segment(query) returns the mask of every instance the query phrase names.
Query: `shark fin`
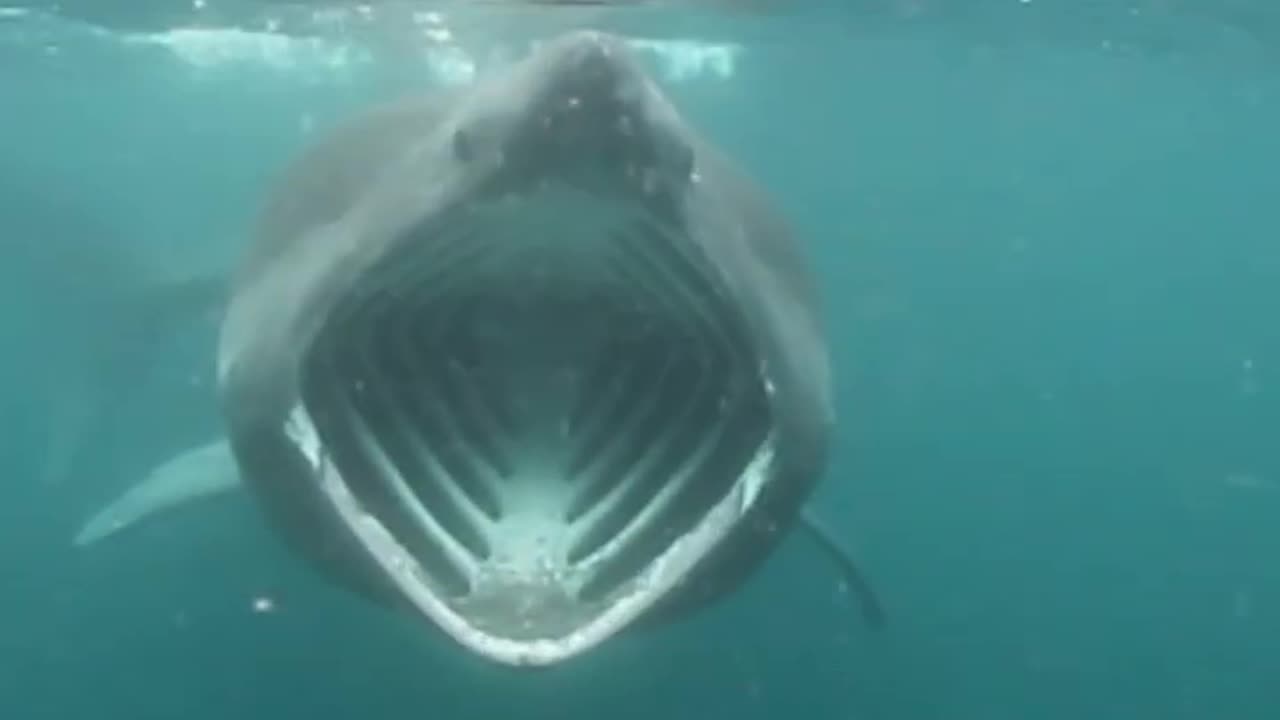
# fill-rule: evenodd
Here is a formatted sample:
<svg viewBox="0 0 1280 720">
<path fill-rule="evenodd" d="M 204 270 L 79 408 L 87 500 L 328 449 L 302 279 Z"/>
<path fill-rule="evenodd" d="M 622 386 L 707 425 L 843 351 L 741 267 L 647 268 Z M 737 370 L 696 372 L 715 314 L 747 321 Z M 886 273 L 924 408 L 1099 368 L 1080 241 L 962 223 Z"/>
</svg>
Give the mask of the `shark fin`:
<svg viewBox="0 0 1280 720">
<path fill-rule="evenodd" d="M 208 497 L 223 495 L 241 487 L 238 469 L 228 444 L 225 439 L 190 449 L 152 470 L 144 479 L 90 518 L 74 537 L 74 545 L 87 546 L 132 526 L 143 520 Z"/>
<path fill-rule="evenodd" d="M 852 554 L 810 510 L 806 509 L 801 512 L 799 526 L 838 567 L 848 588 L 857 598 L 864 620 L 873 628 L 883 627 L 886 622 L 886 614 L 881 600 L 865 574 L 854 560 Z"/>
<path fill-rule="evenodd" d="M 176 336 L 179 329 L 203 322 L 216 323 L 225 303 L 228 281 L 224 273 L 212 272 L 153 280 L 141 287 L 130 288 L 112 302 L 104 315 L 96 321 L 102 331 L 77 355 L 94 358 L 92 363 L 66 369 L 70 376 L 48 401 L 52 414 L 46 436 L 45 465 L 41 473 L 42 484 L 58 485 L 72 475 L 83 453 L 85 438 L 92 437 L 96 429 L 111 421 L 111 414 L 126 403 L 121 394 L 146 381 L 155 358 L 165 356 L 158 347 Z"/>
</svg>

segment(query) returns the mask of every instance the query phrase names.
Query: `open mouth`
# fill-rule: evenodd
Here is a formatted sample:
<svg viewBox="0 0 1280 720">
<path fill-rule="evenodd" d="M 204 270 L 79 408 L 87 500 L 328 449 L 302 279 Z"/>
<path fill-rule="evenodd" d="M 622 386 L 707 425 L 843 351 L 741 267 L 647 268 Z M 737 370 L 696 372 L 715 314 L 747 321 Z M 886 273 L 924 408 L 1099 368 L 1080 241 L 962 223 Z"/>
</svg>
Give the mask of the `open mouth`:
<svg viewBox="0 0 1280 720">
<path fill-rule="evenodd" d="M 746 512 L 769 475 L 773 428 L 768 389 L 744 319 L 695 245 L 650 214 L 612 204 L 578 190 L 558 188 L 462 210 L 401 243 L 340 300 L 304 356 L 301 398 L 289 431 L 314 464 L 322 489 L 376 561 L 411 602 L 462 644 L 493 660 L 513 664 L 549 664 L 590 648 L 622 628 L 674 588 Z"/>
</svg>

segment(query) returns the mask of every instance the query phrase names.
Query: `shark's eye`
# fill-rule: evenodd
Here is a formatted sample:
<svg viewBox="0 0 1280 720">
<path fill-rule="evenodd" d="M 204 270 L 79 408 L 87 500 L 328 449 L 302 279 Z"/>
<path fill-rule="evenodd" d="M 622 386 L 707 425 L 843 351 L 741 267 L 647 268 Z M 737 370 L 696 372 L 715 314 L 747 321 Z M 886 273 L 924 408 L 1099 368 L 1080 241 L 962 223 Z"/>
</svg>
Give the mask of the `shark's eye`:
<svg viewBox="0 0 1280 720">
<path fill-rule="evenodd" d="M 452 148 L 455 158 L 462 163 L 469 163 L 474 160 L 475 150 L 470 134 L 464 129 L 459 129 L 455 131 L 452 140 Z"/>
</svg>

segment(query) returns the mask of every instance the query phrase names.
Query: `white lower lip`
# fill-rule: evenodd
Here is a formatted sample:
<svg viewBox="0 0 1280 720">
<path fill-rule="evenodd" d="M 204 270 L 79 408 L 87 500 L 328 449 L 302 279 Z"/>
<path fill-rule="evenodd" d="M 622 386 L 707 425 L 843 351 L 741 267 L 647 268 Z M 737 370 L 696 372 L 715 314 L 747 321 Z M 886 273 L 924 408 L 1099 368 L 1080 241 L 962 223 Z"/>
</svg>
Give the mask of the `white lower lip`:
<svg viewBox="0 0 1280 720">
<path fill-rule="evenodd" d="M 764 443 L 730 492 L 716 504 L 698 525 L 650 563 L 626 593 L 590 621 L 561 637 L 526 640 L 500 637 L 476 627 L 431 588 L 431 584 L 420 565 L 375 517 L 364 510 L 326 456 L 313 422 L 304 408 L 296 405 L 289 417 L 285 431 L 305 458 L 325 495 L 385 574 L 420 611 L 464 647 L 495 662 L 516 666 L 544 666 L 558 663 L 592 649 L 622 629 L 680 582 L 700 559 L 716 546 L 754 504 L 771 473 L 774 455 L 772 436 Z"/>
</svg>

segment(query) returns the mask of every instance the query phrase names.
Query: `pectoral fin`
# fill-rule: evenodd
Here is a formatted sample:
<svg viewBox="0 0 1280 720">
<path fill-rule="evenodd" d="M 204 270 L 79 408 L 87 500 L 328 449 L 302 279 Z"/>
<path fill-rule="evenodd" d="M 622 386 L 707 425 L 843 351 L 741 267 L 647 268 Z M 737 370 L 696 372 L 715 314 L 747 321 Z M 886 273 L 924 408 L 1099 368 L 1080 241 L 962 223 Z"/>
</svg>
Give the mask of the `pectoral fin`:
<svg viewBox="0 0 1280 720">
<path fill-rule="evenodd" d="M 877 593 L 864 573 L 855 562 L 852 554 L 810 510 L 806 509 L 801 512 L 799 525 L 838 567 L 849 589 L 857 598 L 865 621 L 874 628 L 881 628 L 886 622 L 885 611 Z"/>
<path fill-rule="evenodd" d="M 47 465 L 42 471 L 42 483 L 61 485 L 77 468 L 85 439 L 93 436 L 95 430 L 110 421 L 114 410 L 127 404 L 122 396 L 144 382 L 152 370 L 154 359 L 165 356 L 159 347 L 177 335 L 179 330 L 213 322 L 220 316 L 226 297 L 228 280 L 221 270 L 209 272 L 176 277 L 155 278 L 136 287 L 129 286 L 102 300 L 100 314 L 82 320 L 100 328 L 100 332 L 89 335 L 87 346 L 77 349 L 70 357 L 92 357 L 91 363 L 75 363 L 59 370 L 59 377 L 72 378 L 61 381 L 49 403 L 52 408 L 46 450 Z"/>
<path fill-rule="evenodd" d="M 86 546 L 134 525 L 141 521 L 199 500 L 225 494 L 241 487 L 239 473 L 228 443 L 224 440 L 191 449 L 167 461 L 150 472 L 144 479 L 90 518 L 75 536 L 74 545 Z"/>
</svg>

